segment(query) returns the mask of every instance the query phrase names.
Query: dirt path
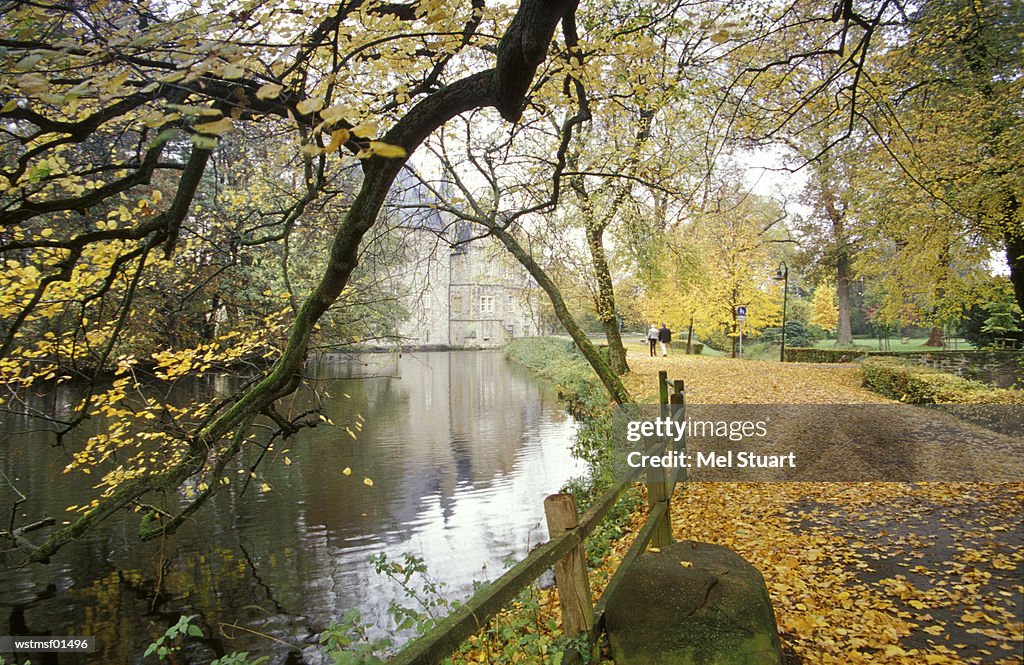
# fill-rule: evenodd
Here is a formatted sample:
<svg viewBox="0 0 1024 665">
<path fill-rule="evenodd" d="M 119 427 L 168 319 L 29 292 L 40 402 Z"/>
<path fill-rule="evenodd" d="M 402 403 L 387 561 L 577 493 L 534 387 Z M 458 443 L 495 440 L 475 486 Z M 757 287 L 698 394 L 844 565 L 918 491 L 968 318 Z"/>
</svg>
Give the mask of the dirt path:
<svg viewBox="0 0 1024 665">
<path fill-rule="evenodd" d="M 708 482 L 688 484 L 674 499 L 672 513 L 676 537 L 723 544 L 741 553 L 764 573 L 791 663 L 1024 664 L 1024 482 L 811 482 L 767 483 Z M 965 458 L 977 459 L 976 473 L 983 477 L 987 469 L 1002 468 L 1002 478 L 1023 479 L 1020 442 L 891 402 L 862 388 L 859 367 L 787 364 L 676 355 L 668 358 L 648 358 L 646 349 L 638 345 L 630 348 L 628 388 L 639 400 L 656 400 L 658 369 L 685 380 L 689 404 L 834 404 L 888 405 L 873 415 L 878 429 L 897 439 L 912 430 L 921 440 L 913 453 L 941 477 L 962 478 Z M 965 428 L 954 437 L 962 446 L 953 450 L 941 437 L 955 427 Z M 978 449 L 992 450 L 992 455 L 977 457 Z"/>
</svg>

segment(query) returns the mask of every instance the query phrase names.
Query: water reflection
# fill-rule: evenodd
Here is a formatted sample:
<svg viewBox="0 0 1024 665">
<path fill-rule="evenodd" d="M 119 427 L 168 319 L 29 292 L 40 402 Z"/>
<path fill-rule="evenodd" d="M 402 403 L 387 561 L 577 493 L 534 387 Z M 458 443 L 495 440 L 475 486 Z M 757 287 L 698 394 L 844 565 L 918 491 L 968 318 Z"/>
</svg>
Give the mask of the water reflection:
<svg viewBox="0 0 1024 665">
<path fill-rule="evenodd" d="M 358 607 L 365 617 L 383 616 L 392 599 L 403 600 L 400 589 L 376 576 L 366 558 L 384 550 L 394 559 L 407 552 L 423 557 L 433 577 L 448 584 L 453 599 L 469 595 L 473 580 L 496 579 L 508 558 L 521 558 L 530 547 L 545 539 L 542 498 L 582 471 L 567 453 L 573 426 L 550 395 L 496 352 L 449 352 L 392 356 L 328 357 L 316 365 L 310 378 L 329 394 L 324 412 L 337 426 L 306 430 L 271 453 L 274 458 L 246 490 L 236 481 L 171 540 L 141 544 L 133 536 L 138 524 L 130 519 L 109 522 L 102 531 L 68 547 L 52 565 L 14 569 L 18 554 L 0 554 L 0 608 L 1 632 L 18 620 L 31 632 L 98 635 L 99 651 L 91 656 L 61 657 L 60 663 L 140 662 L 145 646 L 182 612 L 194 614 L 208 636 L 221 636 L 193 654 L 197 663 L 224 649 L 274 654 L 275 662 L 285 662 L 287 650 L 246 631 L 258 631 L 299 647 L 348 608 Z M 79 503 L 90 479 L 61 473 L 66 460 L 42 435 L 23 433 L 25 423 L 5 421 L 0 466 L 17 477 L 36 509 L 60 516 L 65 505 Z M 296 395 L 290 408 L 303 410 L 315 397 L 307 393 Z M 231 391 L 232 383 L 219 378 L 218 391 Z M 363 422 L 355 440 L 345 432 Z M 243 630 L 223 627 L 236 622 Z"/>
</svg>

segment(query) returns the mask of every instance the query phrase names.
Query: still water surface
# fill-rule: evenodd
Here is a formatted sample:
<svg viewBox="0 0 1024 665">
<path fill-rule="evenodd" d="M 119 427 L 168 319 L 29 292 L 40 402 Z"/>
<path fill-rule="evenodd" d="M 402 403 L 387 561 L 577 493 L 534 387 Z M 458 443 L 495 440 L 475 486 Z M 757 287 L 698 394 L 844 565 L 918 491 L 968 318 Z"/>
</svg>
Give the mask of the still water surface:
<svg viewBox="0 0 1024 665">
<path fill-rule="evenodd" d="M 97 635 L 98 652 L 32 663 L 140 663 L 146 646 L 182 613 L 193 614 L 210 641 L 191 652 L 191 662 L 207 662 L 219 651 L 245 650 L 271 655 L 273 663 L 302 662 L 295 651 L 255 634 L 262 633 L 302 649 L 330 622 L 355 607 L 368 619 L 382 618 L 392 599 L 408 603 L 397 585 L 376 575 L 368 558 L 384 551 L 394 560 L 409 552 L 423 558 L 433 579 L 447 584 L 447 597 L 461 600 L 471 593 L 474 580 L 495 580 L 510 561 L 546 539 L 542 500 L 583 470 L 568 452 L 575 425 L 550 394 L 523 370 L 507 363 L 500 352 L 435 352 L 391 356 L 327 357 L 312 370 L 329 395 L 324 412 L 337 426 L 305 431 L 288 442 L 243 494 L 241 481 L 234 483 L 175 536 L 162 543 L 138 543 L 135 519 L 112 520 L 86 539 L 68 546 L 51 564 L 17 568 L 18 553 L 0 553 L 0 634 Z M 18 477 L 18 486 L 29 498 L 28 519 L 44 514 L 61 516 L 66 505 L 81 503 L 91 480 L 79 474 L 61 474 L 66 461 L 47 434 L 28 432 L 29 422 L 6 414 L 0 428 L 0 469 Z M 356 441 L 341 429 L 359 415 L 366 421 Z M 10 494 L 0 495 L 4 520 L 9 514 Z M 220 379 L 217 389 L 230 389 L 230 380 Z"/>
</svg>

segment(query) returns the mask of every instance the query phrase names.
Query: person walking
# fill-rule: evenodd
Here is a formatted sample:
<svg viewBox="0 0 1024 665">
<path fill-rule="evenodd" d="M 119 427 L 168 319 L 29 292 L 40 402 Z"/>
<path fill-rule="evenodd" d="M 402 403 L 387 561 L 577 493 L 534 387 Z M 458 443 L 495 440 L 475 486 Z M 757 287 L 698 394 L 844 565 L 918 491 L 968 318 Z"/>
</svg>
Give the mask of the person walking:
<svg viewBox="0 0 1024 665">
<path fill-rule="evenodd" d="M 663 357 L 667 356 L 668 346 L 671 342 L 671 331 L 664 322 L 658 332 L 658 336 L 657 338 L 660 343 L 662 354 Z"/>
<path fill-rule="evenodd" d="M 659 330 L 654 324 L 651 324 L 647 333 L 647 339 L 649 343 L 650 357 L 655 357 L 656 342 L 658 342 Z"/>
</svg>

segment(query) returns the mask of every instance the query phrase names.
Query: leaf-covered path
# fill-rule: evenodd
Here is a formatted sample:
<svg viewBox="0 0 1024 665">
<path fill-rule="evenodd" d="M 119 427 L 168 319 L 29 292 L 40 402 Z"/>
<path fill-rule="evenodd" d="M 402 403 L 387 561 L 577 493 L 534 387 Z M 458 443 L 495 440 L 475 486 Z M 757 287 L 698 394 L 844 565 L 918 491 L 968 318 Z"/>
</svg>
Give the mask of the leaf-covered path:
<svg viewBox="0 0 1024 665">
<path fill-rule="evenodd" d="M 736 550 L 764 572 L 791 663 L 817 664 L 1024 663 L 1022 625 L 1024 586 L 1024 483 L 691 483 L 676 495 L 672 510 L 675 537 L 723 544 Z M 670 377 L 686 380 L 688 400 L 705 403 L 888 403 L 860 386 L 860 370 L 855 366 L 797 365 L 676 355 L 665 359 L 637 355 L 638 345 L 630 356 L 629 390 L 640 400 L 655 400 L 657 370 L 667 369 Z"/>
</svg>

